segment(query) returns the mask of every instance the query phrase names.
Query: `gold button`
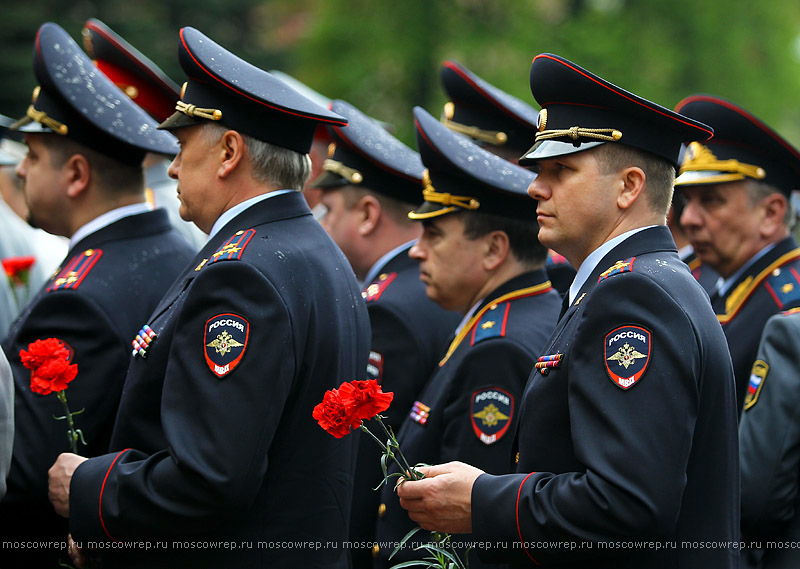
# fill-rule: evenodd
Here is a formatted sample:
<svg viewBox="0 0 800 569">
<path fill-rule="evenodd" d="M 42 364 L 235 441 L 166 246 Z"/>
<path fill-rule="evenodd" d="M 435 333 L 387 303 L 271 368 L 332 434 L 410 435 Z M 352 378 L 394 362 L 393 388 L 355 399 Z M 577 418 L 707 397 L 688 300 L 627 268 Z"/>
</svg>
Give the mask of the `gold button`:
<svg viewBox="0 0 800 569">
<path fill-rule="evenodd" d="M 380 548 L 377 544 L 375 544 L 372 549 L 372 554 L 373 558 L 377 558 L 378 554 L 379 554 Z"/>
<path fill-rule="evenodd" d="M 515 456 L 515 463 L 518 464 L 519 462 L 519 452 L 517 452 Z"/>
<path fill-rule="evenodd" d="M 93 249 L 89 249 L 84 252 L 84 255 L 88 257 L 89 256 L 93 255 L 94 251 Z"/>
<path fill-rule="evenodd" d="M 386 512 L 387 508 L 385 504 L 386 503 L 381 503 L 378 508 L 378 516 L 379 518 L 383 518 Z"/>
</svg>

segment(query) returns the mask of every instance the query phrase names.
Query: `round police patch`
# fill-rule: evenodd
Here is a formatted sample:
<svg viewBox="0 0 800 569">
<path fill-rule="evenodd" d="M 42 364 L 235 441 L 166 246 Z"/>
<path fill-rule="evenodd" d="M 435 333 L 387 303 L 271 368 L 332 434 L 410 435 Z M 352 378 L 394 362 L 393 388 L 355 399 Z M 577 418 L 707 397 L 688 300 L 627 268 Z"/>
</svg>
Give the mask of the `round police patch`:
<svg viewBox="0 0 800 569">
<path fill-rule="evenodd" d="M 472 395 L 470 413 L 473 429 L 477 437 L 485 444 L 490 445 L 500 440 L 507 431 L 511 423 L 514 409 L 514 397 L 505 390 L 495 387 L 491 387 L 476 392 Z"/>
<path fill-rule="evenodd" d="M 614 384 L 625 391 L 630 388 L 640 380 L 647 368 L 651 353 L 651 334 L 647 329 L 637 326 L 622 326 L 611 331 L 605 336 L 604 345 L 604 355 L 606 371 Z"/>
<path fill-rule="evenodd" d="M 220 378 L 230 373 L 241 361 L 247 346 L 249 331 L 249 322 L 236 314 L 225 313 L 214 316 L 207 321 L 205 325 L 204 339 L 205 357 L 210 370 Z"/>
</svg>

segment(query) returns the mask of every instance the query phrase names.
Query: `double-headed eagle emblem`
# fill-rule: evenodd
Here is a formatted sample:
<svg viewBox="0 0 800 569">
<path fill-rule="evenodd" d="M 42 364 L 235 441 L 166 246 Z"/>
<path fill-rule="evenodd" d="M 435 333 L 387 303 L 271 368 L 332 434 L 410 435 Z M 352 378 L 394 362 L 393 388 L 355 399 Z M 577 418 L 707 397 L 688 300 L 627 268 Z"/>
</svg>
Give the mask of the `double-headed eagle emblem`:
<svg viewBox="0 0 800 569">
<path fill-rule="evenodd" d="M 634 364 L 636 359 L 644 358 L 648 356 L 639 352 L 626 342 L 615 354 L 607 359 L 616 361 L 626 369 L 626 371 L 629 366 Z"/>
<path fill-rule="evenodd" d="M 234 348 L 242 347 L 243 344 L 234 339 L 226 330 L 220 334 L 211 342 L 206 346 L 215 348 L 216 352 L 221 355 L 224 355 L 229 352 Z"/>
</svg>

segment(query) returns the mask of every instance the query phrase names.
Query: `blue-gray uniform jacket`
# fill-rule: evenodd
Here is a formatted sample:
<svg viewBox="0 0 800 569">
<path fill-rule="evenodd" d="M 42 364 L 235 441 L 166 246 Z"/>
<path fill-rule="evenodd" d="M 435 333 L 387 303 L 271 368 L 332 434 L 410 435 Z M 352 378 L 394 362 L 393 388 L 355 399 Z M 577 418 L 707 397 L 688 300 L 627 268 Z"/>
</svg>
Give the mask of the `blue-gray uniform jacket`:
<svg viewBox="0 0 800 569">
<path fill-rule="evenodd" d="M 508 281 L 489 294 L 457 335 L 405 420 L 398 436 L 401 449 L 411 464 L 422 463 L 432 464 L 458 460 L 472 464 L 489 472 L 504 473 L 512 471 L 511 450 L 519 413 L 520 398 L 531 370 L 557 321 L 561 299 L 551 285 L 543 268 L 520 275 Z M 389 560 L 393 548 L 385 544 L 400 541 L 415 525 L 402 508 L 391 484 L 382 488 L 380 509 L 376 532 L 376 567 L 388 567 L 404 560 L 424 557 L 425 553 L 405 549 Z M 482 566 L 472 552 L 469 565 L 474 568 Z M 414 537 L 427 542 L 428 532 L 421 532 Z M 457 536 L 467 541 L 470 536 Z"/>
<path fill-rule="evenodd" d="M 739 492 L 735 394 L 730 358 L 722 330 L 709 305 L 707 296 L 679 258 L 669 231 L 663 226 L 644 230 L 627 238 L 604 256 L 561 318 L 526 387 L 519 420 L 517 473 L 499 476 L 481 474 L 472 489 L 472 527 L 475 540 L 494 544 L 492 548 L 479 550 L 485 561 L 512 563 L 516 567 L 723 569 L 738 567 Z"/>
<path fill-rule="evenodd" d="M 793 309 L 770 318 L 765 325 L 757 357 L 752 366 L 747 399 L 739 428 L 741 480 L 741 521 L 745 541 L 763 550 L 763 569 L 793 569 L 800 566 L 800 550 L 795 546 L 800 540 L 800 493 L 800 422 L 797 415 L 800 405 L 800 309 Z"/>
<path fill-rule="evenodd" d="M 711 302 L 725 333 L 732 358 L 736 380 L 738 407 L 740 414 L 745 402 L 752 364 L 756 358 L 758 346 L 764 326 L 768 318 L 781 311 L 800 306 L 800 249 L 792 237 L 787 237 L 751 265 L 722 296 L 711 293 Z"/>
<path fill-rule="evenodd" d="M 419 263 L 408 256 L 408 246 L 381 267 L 375 280 L 367 285 L 362 293 L 365 299 L 372 329 L 372 340 L 368 378 L 378 380 L 383 390 L 394 394 L 390 408 L 382 414 L 397 433 L 426 382 L 438 365 L 439 361 L 461 318 L 459 314 L 442 308 L 427 297 L 424 286 L 419 277 Z M 373 539 L 380 494 L 374 489 L 383 478 L 380 462 L 381 450 L 374 440 L 359 433 L 360 438 L 356 471 L 353 510 L 351 518 L 351 534 L 353 561 L 355 569 L 372 567 L 372 556 L 370 543 Z"/>
<path fill-rule="evenodd" d="M 45 541 L 50 537 L 62 542 L 67 521 L 56 515 L 48 498 L 48 470 L 61 452 L 69 452 L 66 422 L 53 419 L 65 413 L 55 394 L 40 395 L 30 390 L 31 371 L 21 364 L 19 352 L 35 340 L 55 337 L 67 344 L 72 352 L 72 362 L 78 366 L 78 374 L 65 391 L 71 412 L 86 411 L 75 416 L 76 426 L 82 430 L 88 446 L 79 445 L 78 452 L 85 456 L 94 456 L 106 452 L 131 354 L 131 339 L 180 272 L 192 259 L 193 251 L 171 226 L 164 211 L 151 211 L 123 218 L 83 238 L 70 249 L 62 265 L 44 285 L 13 324 L 2 344 L 12 368 L 15 382 L 15 415 L 16 429 L 12 464 L 8 479 L 8 492 L 0 507 L 0 521 L 5 535 Z M 43 548 L 35 551 L 18 549 L 3 553 L 8 566 L 13 566 L 7 556 L 13 553 L 21 555 L 53 550 Z"/>
<path fill-rule="evenodd" d="M 164 542 L 164 548 L 102 548 L 103 560 L 109 567 L 344 567 L 350 555 L 346 547 L 356 441 L 351 435 L 338 440 L 323 430 L 311 416 L 326 390 L 336 388 L 341 382 L 365 378 L 371 332 L 365 305 L 349 263 L 313 217 L 300 192 L 283 193 L 250 206 L 225 225 L 199 253 L 145 322 L 145 340 L 129 369 L 108 454 L 82 463 L 73 474 L 70 497 L 70 530 L 76 541 Z"/>
</svg>

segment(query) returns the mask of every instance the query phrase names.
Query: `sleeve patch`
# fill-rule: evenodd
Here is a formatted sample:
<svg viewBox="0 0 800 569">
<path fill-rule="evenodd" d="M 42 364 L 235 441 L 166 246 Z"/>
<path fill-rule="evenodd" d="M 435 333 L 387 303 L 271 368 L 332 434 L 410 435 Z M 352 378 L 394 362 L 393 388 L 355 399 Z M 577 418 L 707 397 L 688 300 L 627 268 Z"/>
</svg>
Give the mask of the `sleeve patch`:
<svg viewBox="0 0 800 569">
<path fill-rule="evenodd" d="M 606 334 L 604 341 L 604 357 L 607 374 L 614 384 L 621 389 L 628 390 L 640 380 L 647 369 L 651 354 L 651 332 L 642 327 L 629 325 L 617 328 Z"/>
<path fill-rule="evenodd" d="M 255 230 L 251 228 L 247 230 L 239 230 L 221 245 L 205 264 L 209 265 L 222 260 L 240 260 L 245 249 L 255 234 Z"/>
<path fill-rule="evenodd" d="M 101 249 L 89 249 L 81 253 L 72 257 L 52 281 L 46 290 L 50 292 L 63 289 L 77 289 L 101 257 L 103 253 Z"/>
<path fill-rule="evenodd" d="M 769 369 L 768 364 L 762 360 L 756 360 L 753 365 L 747 389 L 745 396 L 743 410 L 746 411 L 753 407 L 757 402 Z"/>
<path fill-rule="evenodd" d="M 474 433 L 483 444 L 490 445 L 496 443 L 507 433 L 513 417 L 514 407 L 514 398 L 509 392 L 498 387 L 490 387 L 473 393 L 471 400 L 470 415 Z"/>
<path fill-rule="evenodd" d="M 800 276 L 793 267 L 783 267 L 774 271 L 768 279 L 765 286 L 777 304 L 782 308 L 800 300 Z"/>
<path fill-rule="evenodd" d="M 506 332 L 506 326 L 511 304 L 509 301 L 501 304 L 496 304 L 490 307 L 473 326 L 470 345 L 474 345 L 479 342 L 489 338 L 500 337 L 504 337 Z"/>
<path fill-rule="evenodd" d="M 242 360 L 247 346 L 249 334 L 249 322 L 242 317 L 235 314 L 223 313 L 210 318 L 205 324 L 204 341 L 205 356 L 208 367 L 218 378 L 222 378 L 234 370 Z"/>
<path fill-rule="evenodd" d="M 389 285 L 395 280 L 398 273 L 394 272 L 389 274 L 382 274 L 362 291 L 362 296 L 366 302 L 377 301 Z"/>
<path fill-rule="evenodd" d="M 636 257 L 632 257 L 625 260 L 619 260 L 601 274 L 598 279 L 598 283 L 609 277 L 620 273 L 631 272 Z"/>
</svg>

